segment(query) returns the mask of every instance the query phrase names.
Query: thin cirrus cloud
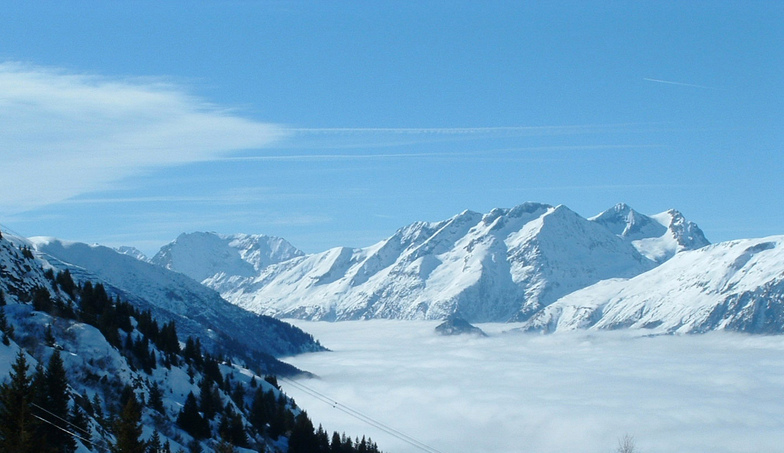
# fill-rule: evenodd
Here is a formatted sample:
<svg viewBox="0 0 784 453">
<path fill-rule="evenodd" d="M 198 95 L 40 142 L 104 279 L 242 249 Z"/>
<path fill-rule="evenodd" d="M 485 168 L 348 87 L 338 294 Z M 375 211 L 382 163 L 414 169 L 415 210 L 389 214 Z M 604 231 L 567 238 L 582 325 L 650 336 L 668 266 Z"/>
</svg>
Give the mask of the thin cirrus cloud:
<svg viewBox="0 0 784 453">
<path fill-rule="evenodd" d="M 0 208 L 8 214 L 64 200 L 83 193 L 107 188 L 111 183 L 152 168 L 216 159 L 234 151 L 268 146 L 286 134 L 279 126 L 246 119 L 191 95 L 182 87 L 159 80 L 125 78 L 121 79 L 72 73 L 61 70 L 18 63 L 1 63 L 0 68 L 0 152 L 4 161 L 0 169 Z"/>
</svg>

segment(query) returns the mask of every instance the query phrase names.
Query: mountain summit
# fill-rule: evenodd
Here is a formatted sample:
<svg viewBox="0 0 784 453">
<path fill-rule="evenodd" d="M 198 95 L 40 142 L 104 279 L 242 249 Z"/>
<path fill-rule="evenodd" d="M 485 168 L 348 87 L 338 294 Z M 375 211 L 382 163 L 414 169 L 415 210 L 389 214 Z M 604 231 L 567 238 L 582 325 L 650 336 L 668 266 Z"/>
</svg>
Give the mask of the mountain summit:
<svg viewBox="0 0 784 453">
<path fill-rule="evenodd" d="M 607 228 L 615 234 L 629 242 L 642 254 L 648 258 L 658 263 L 664 262 L 680 251 L 697 249 L 710 244 L 698 226 L 694 223 L 686 220 L 680 212 L 672 209 L 652 216 L 647 216 L 639 213 L 624 203 L 619 203 L 613 207 L 588 219 Z"/>
</svg>

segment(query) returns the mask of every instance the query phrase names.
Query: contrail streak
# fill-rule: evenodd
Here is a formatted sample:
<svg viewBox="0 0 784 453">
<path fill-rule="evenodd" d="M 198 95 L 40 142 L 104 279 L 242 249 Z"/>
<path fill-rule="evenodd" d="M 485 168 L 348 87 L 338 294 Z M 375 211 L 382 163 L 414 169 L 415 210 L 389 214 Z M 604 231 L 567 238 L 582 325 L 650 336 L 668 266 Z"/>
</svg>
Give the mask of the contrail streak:
<svg viewBox="0 0 784 453">
<path fill-rule="evenodd" d="M 647 78 L 642 79 L 646 81 L 660 83 L 673 85 L 690 87 L 704 89 L 714 90 L 717 88 L 702 85 L 692 84 L 680 82 L 657 79 Z"/>
<path fill-rule="evenodd" d="M 639 124 L 623 124 L 598 124 L 555 126 L 508 126 L 486 127 L 457 127 L 435 128 L 390 128 L 380 127 L 358 128 L 349 127 L 343 128 L 283 128 L 287 132 L 297 134 L 338 134 L 369 133 L 410 134 L 442 134 L 447 135 L 470 134 L 499 133 L 518 133 L 522 132 L 535 133 L 563 133 L 586 132 L 633 126 L 639 126 Z"/>
</svg>

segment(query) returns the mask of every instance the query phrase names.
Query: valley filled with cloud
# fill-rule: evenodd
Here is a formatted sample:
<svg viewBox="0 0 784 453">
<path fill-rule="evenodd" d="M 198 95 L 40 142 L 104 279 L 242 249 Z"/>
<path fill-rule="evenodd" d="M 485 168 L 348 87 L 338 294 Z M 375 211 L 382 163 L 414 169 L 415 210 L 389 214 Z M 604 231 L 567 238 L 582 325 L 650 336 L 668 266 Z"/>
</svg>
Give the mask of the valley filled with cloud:
<svg viewBox="0 0 784 453">
<path fill-rule="evenodd" d="M 583 332 L 546 335 L 506 333 L 514 324 L 478 324 L 490 337 L 436 335 L 434 329 L 438 322 L 373 320 L 332 323 L 296 321 L 292 323 L 315 335 L 332 352 L 314 353 L 288 358 L 289 362 L 319 376 L 281 384 L 311 416 L 328 430 L 368 433 L 384 451 L 497 452 L 611 452 L 624 435 L 633 435 L 638 451 L 741 452 L 776 451 L 784 442 L 784 337 L 725 334 L 645 336 L 643 332 Z M 424 444 L 420 448 L 368 425 L 351 414 L 357 413 Z"/>
</svg>

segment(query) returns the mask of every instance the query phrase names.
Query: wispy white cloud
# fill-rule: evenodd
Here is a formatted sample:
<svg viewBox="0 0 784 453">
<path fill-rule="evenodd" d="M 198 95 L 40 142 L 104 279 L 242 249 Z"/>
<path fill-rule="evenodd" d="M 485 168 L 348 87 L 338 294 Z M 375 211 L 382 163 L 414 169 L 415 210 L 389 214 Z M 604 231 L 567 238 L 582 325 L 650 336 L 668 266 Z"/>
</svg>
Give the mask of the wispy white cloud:
<svg viewBox="0 0 784 453">
<path fill-rule="evenodd" d="M 649 78 L 643 78 L 643 80 L 650 82 L 665 84 L 681 86 L 688 87 L 703 89 L 714 90 L 718 88 L 707 86 L 680 82 Z"/>
<path fill-rule="evenodd" d="M 161 80 L 104 77 L 18 63 L 1 63 L 0 68 L 0 153 L 4 161 L 0 168 L 0 209 L 5 213 L 28 209 L 63 200 L 82 193 L 106 188 L 114 181 L 153 168 L 215 159 L 233 151 L 264 147 L 283 136 L 283 130 L 277 126 L 250 120 L 191 95 L 183 87 Z"/>
</svg>

